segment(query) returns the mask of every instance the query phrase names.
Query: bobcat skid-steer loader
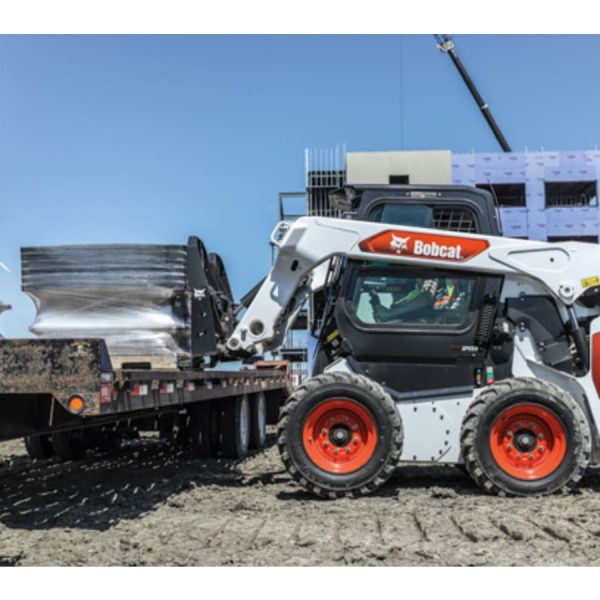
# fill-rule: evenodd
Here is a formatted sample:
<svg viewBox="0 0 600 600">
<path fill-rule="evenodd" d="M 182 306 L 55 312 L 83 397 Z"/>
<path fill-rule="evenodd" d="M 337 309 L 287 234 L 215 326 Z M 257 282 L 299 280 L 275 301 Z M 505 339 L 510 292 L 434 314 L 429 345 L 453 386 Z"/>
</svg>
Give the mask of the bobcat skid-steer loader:
<svg viewBox="0 0 600 600">
<path fill-rule="evenodd" d="M 551 243 L 501 237 L 491 194 L 466 187 L 354 186 L 341 191 L 332 200 L 349 213 L 345 218 L 307 217 L 277 226 L 271 239 L 279 248 L 277 259 L 226 343 L 232 356 L 259 354 L 279 348 L 286 332 L 309 296 L 313 306 L 313 333 L 319 337 L 312 377 L 296 388 L 280 412 L 277 443 L 286 469 L 304 487 L 317 495 L 331 498 L 367 494 L 382 486 L 401 462 L 462 464 L 478 485 L 492 494 L 530 496 L 570 490 L 580 481 L 588 465 L 600 461 L 600 246 L 572 241 Z"/>
</svg>

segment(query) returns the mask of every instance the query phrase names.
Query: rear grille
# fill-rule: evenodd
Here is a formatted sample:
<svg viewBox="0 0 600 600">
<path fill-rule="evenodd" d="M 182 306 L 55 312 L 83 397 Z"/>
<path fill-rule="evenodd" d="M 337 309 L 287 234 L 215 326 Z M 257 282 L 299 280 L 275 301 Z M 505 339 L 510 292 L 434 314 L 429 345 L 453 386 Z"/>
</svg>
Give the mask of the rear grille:
<svg viewBox="0 0 600 600">
<path fill-rule="evenodd" d="M 473 214 L 469 210 L 461 208 L 443 208 L 437 207 L 433 209 L 433 228 L 466 233 L 477 233 L 477 228 Z"/>
</svg>

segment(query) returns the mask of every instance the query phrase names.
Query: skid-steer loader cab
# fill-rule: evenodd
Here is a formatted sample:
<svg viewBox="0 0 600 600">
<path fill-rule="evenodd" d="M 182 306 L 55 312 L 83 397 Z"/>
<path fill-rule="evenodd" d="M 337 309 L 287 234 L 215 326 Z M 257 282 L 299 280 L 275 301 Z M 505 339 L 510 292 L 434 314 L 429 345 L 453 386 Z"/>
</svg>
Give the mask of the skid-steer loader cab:
<svg viewBox="0 0 600 600">
<path fill-rule="evenodd" d="M 334 277 L 322 296 L 314 299 L 314 313 L 324 314 L 312 373 L 317 374 L 337 358 L 344 357 L 355 372 L 365 374 L 398 394 L 414 392 L 427 393 L 433 389 L 462 388 L 470 387 L 485 374 L 484 352 L 488 345 L 502 281 L 502 277 L 466 274 L 448 269 L 429 269 L 372 261 L 341 261 L 337 267 L 339 276 Z M 468 187 L 444 186 L 349 186 L 344 189 L 347 205 L 357 220 L 480 234 L 501 235 L 493 197 L 486 191 Z M 496 372 L 508 364 L 507 352 L 498 352 Z"/>
</svg>

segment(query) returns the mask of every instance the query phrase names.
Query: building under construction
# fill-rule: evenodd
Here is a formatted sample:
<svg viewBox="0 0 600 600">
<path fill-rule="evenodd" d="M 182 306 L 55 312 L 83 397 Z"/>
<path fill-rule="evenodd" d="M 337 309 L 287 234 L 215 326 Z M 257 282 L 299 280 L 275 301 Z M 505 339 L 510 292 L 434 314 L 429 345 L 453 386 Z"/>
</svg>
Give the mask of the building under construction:
<svg viewBox="0 0 600 600">
<path fill-rule="evenodd" d="M 305 214 L 334 216 L 328 201 L 328 192 L 344 184 L 450 184 L 474 186 L 489 190 L 495 198 L 499 207 L 504 234 L 511 237 L 553 241 L 568 239 L 597 242 L 600 234 L 600 224 L 598 200 L 598 176 L 600 172 L 600 150 L 475 153 L 454 153 L 448 150 L 428 151 L 348 152 L 341 158 L 336 157 L 335 152 L 311 151 L 306 154 L 306 191 L 301 194 L 305 199 Z"/>
</svg>

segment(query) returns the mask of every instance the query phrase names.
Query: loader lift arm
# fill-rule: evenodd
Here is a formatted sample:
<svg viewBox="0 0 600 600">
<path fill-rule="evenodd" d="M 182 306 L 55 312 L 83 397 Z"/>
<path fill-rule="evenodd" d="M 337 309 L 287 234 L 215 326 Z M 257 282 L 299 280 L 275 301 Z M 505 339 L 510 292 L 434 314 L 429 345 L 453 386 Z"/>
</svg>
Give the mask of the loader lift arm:
<svg viewBox="0 0 600 600">
<path fill-rule="evenodd" d="M 383 261 L 393 264 L 456 269 L 467 272 L 526 278 L 545 288 L 569 314 L 573 327 L 577 328 L 573 305 L 580 297 L 597 291 L 597 274 L 593 265 L 600 265 L 600 246 L 576 242 L 552 243 L 461 233 L 445 234 L 438 230 L 412 227 L 397 227 L 382 223 L 305 216 L 292 224 L 281 223 L 273 230 L 272 241 L 280 248 L 277 258 L 255 297 L 226 343 L 232 355 L 243 356 L 275 350 L 282 344 L 287 331 L 315 284 L 317 268 L 335 256 L 364 261 Z M 584 345 L 580 343 L 579 351 L 585 351 Z"/>
</svg>

